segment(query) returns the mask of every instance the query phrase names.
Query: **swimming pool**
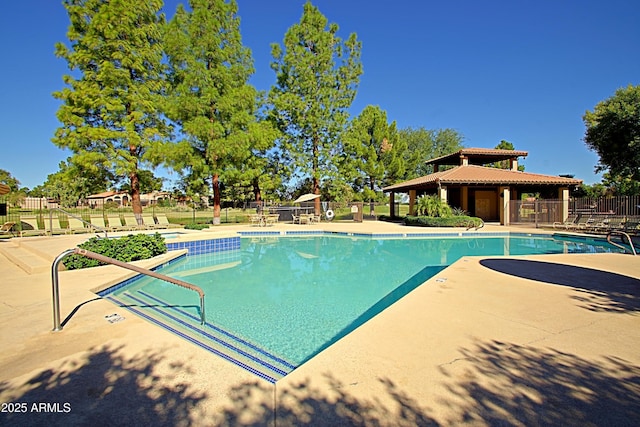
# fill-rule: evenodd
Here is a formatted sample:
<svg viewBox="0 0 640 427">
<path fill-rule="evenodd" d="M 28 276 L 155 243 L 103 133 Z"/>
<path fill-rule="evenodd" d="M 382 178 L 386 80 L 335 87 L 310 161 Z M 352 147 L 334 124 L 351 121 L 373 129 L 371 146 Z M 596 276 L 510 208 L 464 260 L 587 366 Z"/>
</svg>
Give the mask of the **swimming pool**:
<svg viewBox="0 0 640 427">
<path fill-rule="evenodd" d="M 321 234 L 297 237 L 261 236 L 241 238 L 240 249 L 229 250 L 183 257 L 157 271 L 202 287 L 206 295 L 207 325 L 199 326 L 199 308 L 193 292 L 167 283 L 145 277 L 107 294 L 110 299 L 194 342 L 270 380 L 276 380 L 346 335 L 463 256 L 491 256 L 559 253 L 612 252 L 617 250 L 603 242 L 532 236 L 445 238 L 379 238 Z"/>
</svg>

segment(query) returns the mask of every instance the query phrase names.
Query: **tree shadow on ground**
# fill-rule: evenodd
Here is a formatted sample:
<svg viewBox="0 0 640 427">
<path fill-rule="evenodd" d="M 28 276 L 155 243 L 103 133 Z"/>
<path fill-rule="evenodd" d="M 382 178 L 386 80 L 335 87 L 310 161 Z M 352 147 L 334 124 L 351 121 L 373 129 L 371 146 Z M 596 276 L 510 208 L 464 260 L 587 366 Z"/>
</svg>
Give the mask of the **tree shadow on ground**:
<svg viewBox="0 0 640 427">
<path fill-rule="evenodd" d="M 144 353 L 132 358 L 122 356 L 122 347 L 93 349 L 83 363 L 68 363 L 55 370 L 45 370 L 31 377 L 16 390 L 8 382 L 0 383 L 1 402 L 27 402 L 30 408 L 35 402 L 58 403 L 63 411 L 67 402 L 71 410 L 66 413 L 0 413 L 0 425 L 39 426 L 100 426 L 125 425 L 182 426 L 195 425 L 218 426 L 395 426 L 482 425 L 570 425 L 640 426 L 640 367 L 619 358 L 603 357 L 596 361 L 553 350 L 489 341 L 476 343 L 461 350 L 461 357 L 452 363 L 439 366 L 445 379 L 423 384 L 426 390 L 434 387 L 440 391 L 436 401 L 419 401 L 403 390 L 401 385 L 387 378 L 379 378 L 380 392 L 373 397 L 360 396 L 358 384 L 346 384 L 331 374 L 275 386 L 260 380 L 245 382 L 226 390 L 216 390 L 223 408 L 212 415 L 205 413 L 214 396 L 194 391 L 184 378 L 195 375 L 182 363 L 168 363 L 156 352 Z M 162 364 L 165 372 L 162 376 L 155 369 Z"/>
<path fill-rule="evenodd" d="M 105 347 L 91 349 L 85 362 L 67 362 L 60 369 L 43 371 L 32 377 L 16 389 L 10 388 L 18 386 L 5 381 L 0 384 L 1 402 L 26 403 L 26 413 L 0 412 L 0 425 L 31 426 L 85 426 L 142 425 L 169 426 L 192 425 L 198 403 L 206 398 L 206 394 L 190 391 L 189 384 L 178 381 L 168 381 L 166 374 L 162 379 L 154 368 L 160 364 L 167 365 L 158 352 L 146 352 L 134 357 L 122 356 L 122 347 L 114 348 Z M 178 375 L 189 370 L 183 364 L 173 362 L 168 365 L 169 375 Z M 51 404 L 41 409 L 39 403 Z"/>
<path fill-rule="evenodd" d="M 386 395 L 374 399 L 360 398 L 346 391 L 349 387 L 330 374 L 325 374 L 323 379 L 316 382 L 306 379 L 285 387 L 278 385 L 274 388 L 263 382 L 246 383 L 233 388 L 230 393 L 233 404 L 225 409 L 220 415 L 220 425 L 225 427 L 238 426 L 252 426 L 275 425 L 279 427 L 310 426 L 390 426 L 407 427 L 440 425 L 428 415 L 429 409 L 403 391 L 389 379 L 380 379 Z M 277 409 L 274 415 L 270 408 L 277 404 Z M 386 407 L 391 398 L 393 408 Z"/>
<path fill-rule="evenodd" d="M 487 343 L 479 342 L 474 348 L 462 349 L 463 367 L 459 368 L 453 364 L 440 367 L 442 371 L 453 380 L 447 385 L 449 391 L 465 403 L 458 409 L 461 422 L 486 425 L 607 426 L 640 426 L 640 367 L 619 358 L 605 356 L 596 362 L 558 351 L 492 341 Z"/>
<path fill-rule="evenodd" d="M 516 259 L 482 259 L 480 264 L 495 271 L 523 278 L 547 283 L 573 287 L 580 291 L 582 295 L 573 297 L 586 309 L 597 312 L 635 312 L 640 311 L 640 280 L 629 276 L 588 268 L 547 262 Z"/>
</svg>

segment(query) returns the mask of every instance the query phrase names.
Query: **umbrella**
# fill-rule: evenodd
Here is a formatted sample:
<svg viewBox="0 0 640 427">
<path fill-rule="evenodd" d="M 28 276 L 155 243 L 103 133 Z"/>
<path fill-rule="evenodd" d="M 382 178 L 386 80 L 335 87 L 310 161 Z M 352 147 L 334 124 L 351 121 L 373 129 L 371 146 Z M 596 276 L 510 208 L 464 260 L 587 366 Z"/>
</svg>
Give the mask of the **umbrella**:
<svg viewBox="0 0 640 427">
<path fill-rule="evenodd" d="M 316 199 L 320 197 L 320 195 L 309 193 L 302 195 L 292 203 L 299 203 L 309 201 Z"/>
<path fill-rule="evenodd" d="M 0 183 L 0 195 L 8 194 L 10 191 L 10 187 L 7 185 Z"/>
</svg>

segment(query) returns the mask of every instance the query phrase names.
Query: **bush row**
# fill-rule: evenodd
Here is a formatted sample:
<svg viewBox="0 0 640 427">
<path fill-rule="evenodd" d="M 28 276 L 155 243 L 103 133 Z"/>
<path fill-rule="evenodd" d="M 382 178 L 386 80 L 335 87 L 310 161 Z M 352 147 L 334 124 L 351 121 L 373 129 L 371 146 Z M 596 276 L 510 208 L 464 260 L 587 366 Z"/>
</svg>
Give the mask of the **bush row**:
<svg viewBox="0 0 640 427">
<path fill-rule="evenodd" d="M 124 262 L 128 262 L 150 258 L 167 252 L 167 249 L 164 238 L 158 233 L 152 235 L 142 234 L 130 235 L 115 239 L 102 238 L 94 237 L 77 246 L 79 247 Z M 105 264 L 96 260 L 80 255 L 74 254 L 67 257 L 63 262 L 64 266 L 69 270 L 99 266 Z"/>
<path fill-rule="evenodd" d="M 406 216 L 404 219 L 404 224 L 408 226 L 439 227 L 477 227 L 481 225 L 482 221 L 480 218 L 463 215 L 458 216 L 440 217 L 418 216 Z"/>
</svg>

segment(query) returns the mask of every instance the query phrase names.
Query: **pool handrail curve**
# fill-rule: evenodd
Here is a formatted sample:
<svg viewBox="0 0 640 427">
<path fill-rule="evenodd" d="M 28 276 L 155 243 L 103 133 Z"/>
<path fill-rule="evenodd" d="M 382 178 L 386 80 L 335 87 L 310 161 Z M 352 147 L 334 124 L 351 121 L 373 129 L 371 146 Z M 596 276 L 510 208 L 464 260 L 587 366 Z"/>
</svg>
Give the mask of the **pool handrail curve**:
<svg viewBox="0 0 640 427">
<path fill-rule="evenodd" d="M 76 254 L 97 260 L 98 261 L 134 271 L 148 276 L 168 282 L 187 289 L 192 290 L 198 293 L 200 298 L 200 304 L 201 324 L 204 325 L 206 320 L 204 300 L 205 294 L 203 290 L 199 287 L 190 283 L 177 279 L 140 267 L 121 261 L 81 248 L 78 247 L 66 250 L 57 256 L 53 262 L 52 267 L 52 280 L 53 308 L 54 326 L 53 331 L 62 331 L 62 326 L 60 320 L 60 315 L 58 267 L 61 261 L 66 257 L 72 254 Z"/>
</svg>

